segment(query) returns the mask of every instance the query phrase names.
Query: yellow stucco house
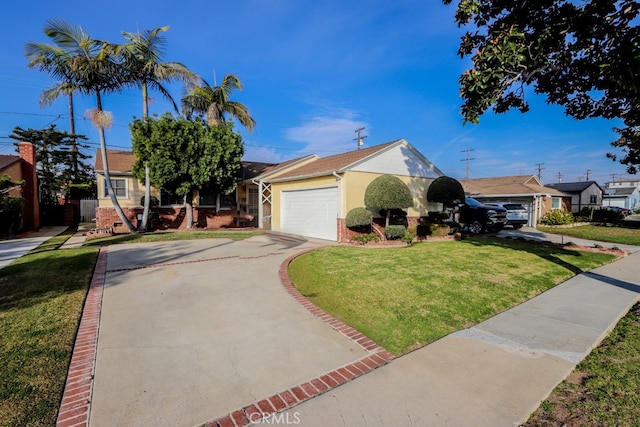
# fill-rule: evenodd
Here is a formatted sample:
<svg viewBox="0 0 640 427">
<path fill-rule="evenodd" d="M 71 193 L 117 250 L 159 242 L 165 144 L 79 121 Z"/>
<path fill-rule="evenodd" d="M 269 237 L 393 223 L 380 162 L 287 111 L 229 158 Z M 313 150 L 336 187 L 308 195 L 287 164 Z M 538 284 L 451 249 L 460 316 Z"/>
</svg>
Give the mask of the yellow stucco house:
<svg viewBox="0 0 640 427">
<path fill-rule="evenodd" d="M 239 219 L 251 219 L 242 223 L 264 229 L 335 241 L 347 241 L 347 230 L 343 221 L 351 209 L 364 206 L 364 193 L 370 182 L 380 175 L 387 174 L 396 176 L 408 185 L 414 197 L 414 207 L 408 209 L 407 218 L 416 220 L 438 207 L 429 205 L 426 201 L 426 192 L 432 180 L 444 174 L 403 138 L 396 141 L 326 157 L 310 155 L 275 164 L 251 162 L 243 162 L 236 192 L 228 196 L 196 194 L 194 200 L 199 225 L 209 227 L 231 227 L 240 225 Z M 133 153 L 108 150 L 109 165 L 115 190 L 121 205 L 130 219 L 135 220 L 141 211 L 140 199 L 144 192 L 144 184 L 132 177 L 131 168 L 135 160 Z M 96 168 L 98 179 L 99 204 L 97 216 L 97 227 L 111 227 L 120 232 L 117 216 L 104 189 L 104 180 L 102 164 L 97 155 Z M 161 214 L 168 226 L 179 228 L 181 202 L 152 188 L 152 192 L 161 202 Z"/>
</svg>

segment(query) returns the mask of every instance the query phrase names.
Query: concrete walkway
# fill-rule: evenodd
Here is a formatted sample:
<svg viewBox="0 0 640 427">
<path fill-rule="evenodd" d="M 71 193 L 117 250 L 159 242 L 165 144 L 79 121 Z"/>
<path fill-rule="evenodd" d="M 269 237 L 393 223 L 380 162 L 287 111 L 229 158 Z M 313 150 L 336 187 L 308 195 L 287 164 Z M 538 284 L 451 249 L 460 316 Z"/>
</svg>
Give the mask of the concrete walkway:
<svg viewBox="0 0 640 427">
<path fill-rule="evenodd" d="M 32 250 L 50 238 L 59 234 L 65 231 L 68 228 L 64 226 L 54 226 L 52 227 L 42 227 L 39 231 L 31 233 L 23 237 L 18 237 L 8 240 L 0 240 L 0 269 L 4 267 L 23 255 Z"/>
</svg>

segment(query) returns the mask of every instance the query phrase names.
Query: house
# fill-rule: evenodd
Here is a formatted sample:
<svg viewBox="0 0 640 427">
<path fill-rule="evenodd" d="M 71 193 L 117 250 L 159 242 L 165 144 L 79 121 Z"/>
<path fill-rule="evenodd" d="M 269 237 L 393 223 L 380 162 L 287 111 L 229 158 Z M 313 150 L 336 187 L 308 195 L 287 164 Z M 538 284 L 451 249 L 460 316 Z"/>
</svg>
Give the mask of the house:
<svg viewBox="0 0 640 427">
<path fill-rule="evenodd" d="M 7 193 L 10 196 L 19 197 L 23 198 L 22 230 L 27 231 L 40 229 L 40 212 L 37 181 L 35 149 L 31 143 L 25 142 L 18 143 L 19 155 L 0 155 L 0 176 L 7 175 L 14 181 L 24 181 L 24 184 L 18 188 L 14 188 Z"/>
<path fill-rule="evenodd" d="M 615 181 L 607 182 L 605 186 L 603 201 L 603 206 L 615 206 L 629 209 L 635 212 L 640 209 L 640 179 L 636 178 L 637 179 L 623 179 Z"/>
<path fill-rule="evenodd" d="M 556 209 L 571 210 L 571 195 L 551 187 L 544 186 L 535 175 L 519 175 L 513 176 L 460 180 L 466 195 L 476 199 L 482 203 L 510 202 L 522 204 L 529 213 L 529 219 L 528 226 L 535 227 L 540 218 L 548 212 Z"/>
<path fill-rule="evenodd" d="M 369 183 L 379 176 L 385 174 L 394 175 L 407 184 L 414 197 L 414 207 L 408 209 L 407 218 L 410 222 L 417 222 L 418 218 L 427 215 L 430 207 L 434 210 L 438 205 L 430 206 L 426 201 L 426 192 L 432 180 L 444 174 L 404 139 L 323 158 L 313 155 L 297 159 L 291 164 L 277 166 L 252 180 L 258 184 L 262 210 L 268 209 L 270 213 L 270 229 L 283 232 L 341 242 L 349 240 L 349 232 L 345 225 L 346 214 L 353 208 L 364 206 L 364 194 Z"/>
<path fill-rule="evenodd" d="M 585 208 L 594 209 L 602 206 L 603 194 L 603 189 L 594 181 L 584 181 L 580 182 L 572 182 L 547 184 L 547 186 L 571 195 L 571 209 L 573 213 L 579 213 Z"/>
<path fill-rule="evenodd" d="M 249 162 L 244 161 L 236 192 L 228 196 L 197 194 L 194 200 L 194 215 L 200 226 L 211 228 L 238 226 L 237 220 L 248 217 L 254 221 L 252 225 L 265 229 L 336 241 L 348 241 L 349 232 L 344 223 L 346 215 L 352 208 L 364 206 L 364 193 L 369 183 L 378 176 L 385 174 L 395 175 L 408 185 L 414 197 L 414 207 L 408 209 L 408 220 L 414 222 L 422 216 L 426 216 L 431 206 L 426 202 L 426 191 L 431 182 L 444 174 L 404 139 L 323 158 L 313 154 L 276 164 Z M 144 193 L 144 185 L 132 176 L 131 168 L 135 160 L 133 153 L 108 150 L 107 154 L 113 185 L 124 211 L 133 220 L 143 211 L 140 199 Z M 119 222 L 105 190 L 102 163 L 98 154 L 95 168 L 98 178 L 99 206 L 97 216 L 97 227 L 114 227 L 115 231 L 127 232 Z M 183 201 L 152 189 L 152 193 L 161 201 L 160 213 L 166 226 L 181 227 L 180 208 Z"/>
</svg>

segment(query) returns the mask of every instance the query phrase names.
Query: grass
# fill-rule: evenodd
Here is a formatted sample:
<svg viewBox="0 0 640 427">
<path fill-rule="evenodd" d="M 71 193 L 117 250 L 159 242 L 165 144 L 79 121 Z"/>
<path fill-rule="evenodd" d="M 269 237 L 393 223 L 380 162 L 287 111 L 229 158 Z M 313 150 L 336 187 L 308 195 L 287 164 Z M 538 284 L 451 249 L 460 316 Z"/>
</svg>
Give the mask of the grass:
<svg viewBox="0 0 640 427">
<path fill-rule="evenodd" d="M 423 243 L 400 249 L 374 249 L 339 246 L 320 249 L 297 258 L 290 265 L 289 274 L 299 291 L 319 307 L 358 330 L 396 355 L 421 347 L 452 332 L 475 324 L 533 297 L 580 272 L 592 269 L 614 259 L 613 255 L 566 250 L 561 247 L 485 238 L 470 238 L 459 242 L 455 241 Z"/>
<path fill-rule="evenodd" d="M 627 228 L 623 227 L 611 227 L 603 226 L 586 225 L 569 228 L 562 228 L 539 226 L 537 227 L 538 231 L 549 233 L 562 235 L 591 240 L 640 246 L 640 229 Z"/>
<path fill-rule="evenodd" d="M 58 248 L 72 233 L 67 233 L 48 240 L 33 251 L 0 270 L 0 367 L 0 426 L 54 426 L 60 398 L 62 393 L 81 311 L 97 256 L 97 248 L 87 248 L 58 250 Z"/>
<path fill-rule="evenodd" d="M 253 231 L 180 231 L 158 232 L 147 233 L 118 235 L 109 237 L 88 239 L 84 245 L 108 245 L 126 243 L 142 243 L 166 241 L 203 239 L 212 238 L 225 238 L 235 240 L 242 240 L 254 236 L 264 234 L 262 231 L 251 230 Z"/>
<path fill-rule="evenodd" d="M 616 326 L 609 336 L 580 363 L 569 377 L 558 386 L 524 425 L 529 427 L 540 426 L 637 426 L 640 419 L 640 396 L 637 392 L 640 388 L 640 304 L 636 304 L 624 318 Z"/>
</svg>

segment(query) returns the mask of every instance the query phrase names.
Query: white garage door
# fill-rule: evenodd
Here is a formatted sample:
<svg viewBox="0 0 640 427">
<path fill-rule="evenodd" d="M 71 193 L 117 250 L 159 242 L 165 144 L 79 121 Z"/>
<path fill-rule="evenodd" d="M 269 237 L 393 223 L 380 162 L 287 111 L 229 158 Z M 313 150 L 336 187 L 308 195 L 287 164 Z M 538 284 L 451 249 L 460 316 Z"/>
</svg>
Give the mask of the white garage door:
<svg viewBox="0 0 640 427">
<path fill-rule="evenodd" d="M 337 237 L 338 193 L 337 187 L 302 190 L 281 191 L 281 232 L 336 241 Z"/>
</svg>

